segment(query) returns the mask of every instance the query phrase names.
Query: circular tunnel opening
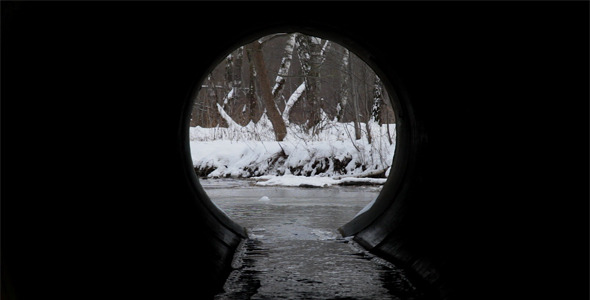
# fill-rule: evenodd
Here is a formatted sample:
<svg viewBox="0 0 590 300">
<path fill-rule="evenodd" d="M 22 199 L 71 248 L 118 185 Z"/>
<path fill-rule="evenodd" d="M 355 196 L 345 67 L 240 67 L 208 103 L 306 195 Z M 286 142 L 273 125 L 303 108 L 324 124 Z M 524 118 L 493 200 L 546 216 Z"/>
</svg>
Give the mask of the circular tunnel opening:
<svg viewBox="0 0 590 300">
<path fill-rule="evenodd" d="M 193 168 L 214 203 L 219 204 L 217 200 L 232 197 L 236 199 L 245 198 L 238 195 L 230 196 L 232 190 L 250 185 L 314 188 L 335 187 L 352 187 L 341 191 L 360 190 L 365 191 L 351 198 L 364 201 L 358 211 L 374 200 L 389 174 L 396 143 L 395 116 L 389 94 L 380 77 L 362 60 L 348 49 L 333 41 L 296 32 L 267 35 L 238 47 L 227 55 L 202 81 L 193 100 L 190 121 L 189 138 Z M 268 201 L 270 195 L 258 195 L 257 200 Z M 345 198 L 332 193 L 329 198 Z M 345 223 L 356 214 L 351 214 L 349 218 L 340 222 Z"/>
<path fill-rule="evenodd" d="M 246 292 L 274 297 L 300 284 L 318 285 L 312 291 L 322 290 L 320 297 L 330 297 L 342 291 L 334 286 L 358 282 L 347 270 L 361 271 L 363 264 L 355 266 L 355 260 L 338 261 L 333 254 L 343 250 L 338 243 L 353 247 L 356 257 L 374 261 L 378 259 L 352 240 L 351 236 L 373 222 L 391 203 L 400 172 L 399 164 L 393 159 L 398 137 L 398 97 L 389 79 L 377 69 L 365 52 L 347 48 L 330 34 L 324 35 L 297 30 L 261 35 L 236 47 L 212 65 L 208 74 L 204 74 L 193 96 L 190 114 L 189 138 L 194 184 L 201 193 L 199 198 L 224 227 L 241 234 L 243 238 L 232 261 L 233 270 L 225 284 L 225 297 Z M 380 287 L 373 288 L 371 296 L 396 295 L 411 295 L 415 288 L 404 276 L 402 270 L 382 259 L 362 276 L 379 276 Z M 327 263 L 347 266 L 334 272 L 317 269 L 317 263 L 327 258 L 317 258 L 318 253 L 332 253 Z M 270 269 L 282 271 L 271 276 L 284 279 L 289 285 L 275 281 L 261 286 L 259 277 Z M 297 266 L 315 256 L 315 262 L 302 272 Z M 285 259 L 288 253 L 296 253 L 297 261 Z M 253 264 L 252 255 L 265 258 Z M 318 244 L 313 241 L 332 241 L 336 243 Z M 263 223 L 269 220 L 275 222 L 269 227 Z M 288 272 L 294 268 L 299 277 Z M 281 251 L 269 251 L 269 246 Z M 288 211 L 295 206 L 296 213 Z M 308 225 L 314 222 L 318 228 Z"/>
</svg>

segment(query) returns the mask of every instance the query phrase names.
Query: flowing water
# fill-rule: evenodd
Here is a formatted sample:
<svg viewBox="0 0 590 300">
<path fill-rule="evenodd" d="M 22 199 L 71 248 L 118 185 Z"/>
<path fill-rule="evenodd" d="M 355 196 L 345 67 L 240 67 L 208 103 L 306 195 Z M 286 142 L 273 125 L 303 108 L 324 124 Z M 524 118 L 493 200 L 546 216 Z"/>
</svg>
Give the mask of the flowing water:
<svg viewBox="0 0 590 300">
<path fill-rule="evenodd" d="M 381 188 L 372 186 L 356 187 L 301 188 L 297 187 L 265 187 L 253 186 L 250 180 L 218 179 L 208 179 L 200 181 L 213 202 L 235 221 L 247 229 L 249 237 L 239 247 L 232 264 L 233 270 L 226 282 L 223 293 L 217 295 L 215 299 L 414 299 L 419 297 L 418 291 L 407 279 L 402 270 L 389 263 L 366 252 L 349 238 L 343 238 L 336 229 L 345 224 L 377 196 Z"/>
</svg>

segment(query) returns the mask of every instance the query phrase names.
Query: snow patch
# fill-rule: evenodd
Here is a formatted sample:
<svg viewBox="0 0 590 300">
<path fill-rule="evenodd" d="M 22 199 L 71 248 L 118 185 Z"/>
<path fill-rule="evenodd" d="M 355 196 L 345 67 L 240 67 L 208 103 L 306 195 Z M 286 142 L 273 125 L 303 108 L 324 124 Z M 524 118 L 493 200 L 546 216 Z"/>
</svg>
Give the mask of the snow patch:
<svg viewBox="0 0 590 300">
<path fill-rule="evenodd" d="M 274 176 L 270 175 L 255 177 L 253 178 L 257 180 L 256 185 L 261 186 L 276 186 L 309 187 L 325 187 L 333 185 L 338 183 L 340 181 L 327 177 L 322 177 L 316 176 L 310 177 L 290 175 Z"/>
<path fill-rule="evenodd" d="M 362 139 L 354 139 L 354 124 L 338 122 L 324 117 L 318 128 L 322 128 L 316 135 L 310 135 L 301 125 L 289 124 L 287 128 L 288 133 L 283 142 L 276 142 L 272 126 L 267 116 L 263 114 L 259 122 L 241 126 L 230 119 L 218 103 L 218 109 L 229 125 L 227 128 L 221 127 L 209 128 L 191 127 L 189 132 L 191 157 L 195 170 L 200 177 L 217 178 L 229 177 L 238 178 L 248 178 L 268 175 L 279 176 L 293 175 L 282 180 L 269 178 L 258 185 L 317 186 L 324 187 L 336 184 L 351 185 L 358 183 L 383 184 L 392 164 L 395 147 L 395 124 L 379 124 L 375 122 L 368 122 L 372 138 L 369 144 L 366 126 L 363 126 Z M 294 179 L 293 176 L 312 177 L 313 179 Z M 378 177 L 360 179 L 350 177 Z M 332 177 L 333 181 L 327 180 L 323 177 Z"/>
<path fill-rule="evenodd" d="M 348 185 L 352 182 L 360 184 L 366 184 L 381 185 L 385 183 L 387 179 L 375 178 L 350 178 L 336 179 L 331 177 L 321 176 L 297 176 L 288 174 L 283 176 L 273 175 L 268 175 L 253 177 L 256 181 L 255 185 L 260 186 L 276 186 L 299 187 L 328 187 L 336 185 Z"/>
<path fill-rule="evenodd" d="M 335 233 L 331 231 L 326 230 L 314 229 L 310 233 L 318 237 L 317 239 L 320 240 L 335 240 L 337 237 L 338 239 L 338 234 Z"/>
<path fill-rule="evenodd" d="M 380 125 L 372 123 L 373 140 L 369 144 L 366 138 L 358 140 L 351 139 L 350 134 L 354 135 L 354 125 L 350 123 L 340 123 L 332 121 L 325 121 L 324 128 L 318 135 L 309 136 L 297 125 L 289 125 L 286 139 L 281 142 L 274 141 L 274 133 L 267 127 L 272 126 L 265 114 L 257 124 L 251 123 L 245 127 L 232 122 L 229 128 L 212 128 L 190 127 L 190 146 L 193 165 L 199 176 L 212 178 L 225 177 L 245 178 L 266 175 L 285 175 L 343 177 L 349 176 L 366 177 L 366 174 L 383 171 L 379 177 L 387 177 L 395 149 L 395 135 L 389 138 L 382 134 L 388 131 L 395 134 L 395 124 Z"/>
</svg>

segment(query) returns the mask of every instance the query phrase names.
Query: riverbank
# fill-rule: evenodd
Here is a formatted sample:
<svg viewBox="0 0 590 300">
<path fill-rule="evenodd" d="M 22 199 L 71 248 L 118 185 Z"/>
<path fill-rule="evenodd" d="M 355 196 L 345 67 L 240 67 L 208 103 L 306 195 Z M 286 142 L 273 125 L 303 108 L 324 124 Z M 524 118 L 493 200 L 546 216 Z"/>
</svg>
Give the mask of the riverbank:
<svg viewBox="0 0 590 300">
<path fill-rule="evenodd" d="M 395 135 L 392 139 L 387 137 L 387 132 L 395 132 L 395 124 L 371 124 L 372 139 L 365 134 L 358 140 L 350 137 L 354 124 L 334 122 L 319 135 L 307 138 L 303 132 L 298 132 L 296 127 L 289 127 L 289 134 L 285 140 L 280 142 L 273 141 L 271 136 L 252 134 L 257 128 L 241 129 L 192 127 L 190 143 L 191 155 L 195 173 L 202 178 L 256 178 L 260 185 L 316 186 L 368 184 L 383 184 L 389 173 L 395 148 Z"/>
</svg>

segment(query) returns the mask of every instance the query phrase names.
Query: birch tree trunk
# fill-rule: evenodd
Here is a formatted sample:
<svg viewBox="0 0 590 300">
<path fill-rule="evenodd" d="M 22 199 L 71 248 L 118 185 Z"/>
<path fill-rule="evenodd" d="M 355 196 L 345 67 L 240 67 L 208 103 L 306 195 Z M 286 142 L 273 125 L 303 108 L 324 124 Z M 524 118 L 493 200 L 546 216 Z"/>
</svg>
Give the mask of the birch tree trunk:
<svg viewBox="0 0 590 300">
<path fill-rule="evenodd" d="M 261 44 L 257 40 L 249 45 L 250 47 L 253 61 L 256 72 L 256 77 L 258 80 L 262 99 L 266 109 L 267 115 L 274 128 L 275 137 L 276 141 L 283 141 L 287 133 L 285 124 L 274 101 L 269 81 L 263 56 Z"/>
<path fill-rule="evenodd" d="M 285 77 L 288 76 L 289 71 L 292 59 L 293 52 L 297 35 L 297 33 L 290 34 L 285 46 L 283 55 L 278 73 L 275 79 L 275 83 L 272 89 L 272 94 L 275 100 L 279 98 L 284 87 L 285 81 Z"/>
<path fill-rule="evenodd" d="M 308 81 L 306 80 L 307 76 L 304 76 L 304 80 L 291 95 L 288 100 L 285 104 L 285 108 L 282 114 L 283 119 L 286 124 L 289 124 L 289 118 L 290 112 L 296 102 L 300 99 L 301 95 L 305 92 L 308 85 Z M 308 62 L 308 58 L 306 57 L 306 53 L 303 49 L 299 54 L 300 60 L 303 59 L 302 64 L 302 70 L 305 75 L 311 72 L 311 66 L 306 64 Z M 317 68 L 319 73 L 320 66 L 325 60 L 325 54 L 330 44 L 327 40 L 321 49 L 320 54 L 320 63 Z"/>
</svg>

